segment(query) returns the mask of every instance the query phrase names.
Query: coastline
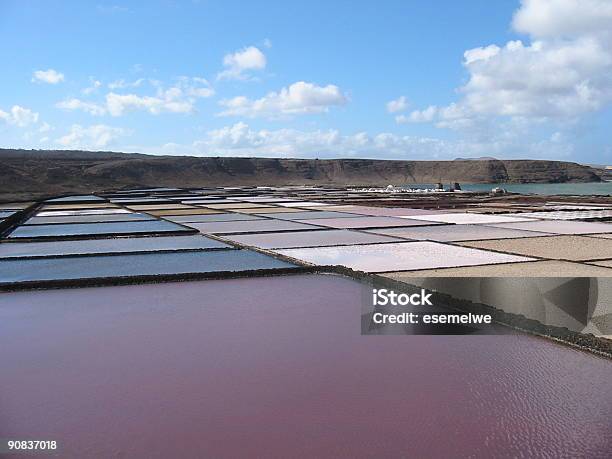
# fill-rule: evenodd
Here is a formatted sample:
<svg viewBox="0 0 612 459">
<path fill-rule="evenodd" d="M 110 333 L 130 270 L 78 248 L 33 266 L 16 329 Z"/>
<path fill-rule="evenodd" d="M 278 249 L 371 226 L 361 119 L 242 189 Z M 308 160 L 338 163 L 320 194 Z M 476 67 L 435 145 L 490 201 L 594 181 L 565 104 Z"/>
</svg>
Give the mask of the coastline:
<svg viewBox="0 0 612 459">
<path fill-rule="evenodd" d="M 24 199 L 54 195 L 74 194 L 154 187 L 171 187 L 192 188 L 216 186 L 246 186 L 250 187 L 283 186 L 367 187 L 406 186 L 419 183 L 434 184 L 438 183 L 481 184 L 488 191 L 498 184 L 509 187 L 513 184 L 536 183 L 542 184 L 599 182 L 603 179 L 601 170 L 573 162 L 538 160 L 499 160 L 495 159 L 442 161 L 358 159 L 318 159 L 284 158 L 160 156 L 131 153 L 59 150 L 20 150 L 0 149 L 0 180 L 3 184 L 0 199 Z"/>
</svg>

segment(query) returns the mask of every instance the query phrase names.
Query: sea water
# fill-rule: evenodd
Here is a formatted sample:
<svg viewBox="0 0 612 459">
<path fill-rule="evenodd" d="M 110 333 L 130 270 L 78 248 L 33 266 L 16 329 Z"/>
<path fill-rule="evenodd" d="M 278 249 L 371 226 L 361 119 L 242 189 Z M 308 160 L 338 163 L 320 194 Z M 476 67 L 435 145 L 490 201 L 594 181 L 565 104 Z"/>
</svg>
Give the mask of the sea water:
<svg viewBox="0 0 612 459">
<path fill-rule="evenodd" d="M 555 195 L 612 195 L 612 182 L 595 182 L 593 183 L 537 183 L 515 184 L 502 184 L 498 185 L 490 184 L 461 184 L 462 190 L 475 191 L 490 191 L 494 186 L 499 186 L 510 192 L 524 194 Z"/>
<path fill-rule="evenodd" d="M 508 183 L 498 184 L 478 184 L 460 183 L 462 190 L 469 191 L 489 191 L 493 188 L 498 186 L 512 193 L 547 195 L 595 195 L 612 196 L 612 182 L 593 182 L 591 183 L 521 183 L 512 184 Z M 432 189 L 436 187 L 435 184 L 405 184 L 398 188 L 427 189 Z M 447 190 L 450 184 L 444 184 Z"/>
</svg>

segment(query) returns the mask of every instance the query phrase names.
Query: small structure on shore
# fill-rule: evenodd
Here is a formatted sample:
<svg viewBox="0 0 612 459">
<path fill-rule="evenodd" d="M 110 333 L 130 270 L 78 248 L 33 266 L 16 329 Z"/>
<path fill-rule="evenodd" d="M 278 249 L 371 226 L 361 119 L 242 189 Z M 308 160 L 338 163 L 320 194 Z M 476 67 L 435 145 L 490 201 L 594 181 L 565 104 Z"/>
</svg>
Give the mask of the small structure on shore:
<svg viewBox="0 0 612 459">
<path fill-rule="evenodd" d="M 507 194 L 507 190 L 501 187 L 494 187 L 491 191 L 490 195 L 502 195 Z"/>
</svg>

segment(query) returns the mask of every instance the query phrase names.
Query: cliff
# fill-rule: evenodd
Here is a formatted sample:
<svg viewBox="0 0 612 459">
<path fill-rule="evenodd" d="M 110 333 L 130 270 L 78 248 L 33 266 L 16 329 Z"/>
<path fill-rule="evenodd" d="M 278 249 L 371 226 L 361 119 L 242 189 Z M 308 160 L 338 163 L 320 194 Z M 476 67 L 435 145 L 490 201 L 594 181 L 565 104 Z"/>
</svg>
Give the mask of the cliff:
<svg viewBox="0 0 612 459">
<path fill-rule="evenodd" d="M 527 182 L 548 183 L 600 181 L 599 175 L 589 167 L 570 162 L 531 160 L 504 160 L 406 161 L 359 159 L 333 159 L 329 160 L 168 156 L 157 156 L 129 153 L 70 151 L 9 150 L 0 148 L 0 197 L 87 192 L 102 190 L 168 186 L 194 187 L 228 185 L 311 185 L 322 184 L 345 185 L 376 185 L 447 182 L 474 183 Z"/>
</svg>

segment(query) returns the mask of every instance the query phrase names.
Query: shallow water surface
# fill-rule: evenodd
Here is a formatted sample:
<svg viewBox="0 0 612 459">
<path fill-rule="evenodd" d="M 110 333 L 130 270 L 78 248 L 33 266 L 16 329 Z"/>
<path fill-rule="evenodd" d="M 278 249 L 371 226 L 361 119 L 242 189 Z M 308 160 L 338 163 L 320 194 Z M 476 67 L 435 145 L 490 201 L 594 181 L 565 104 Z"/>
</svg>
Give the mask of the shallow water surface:
<svg viewBox="0 0 612 459">
<path fill-rule="evenodd" d="M 612 366 L 609 361 L 541 339 L 525 336 L 360 336 L 360 304 L 366 288 L 352 280 L 330 275 L 302 275 L 281 277 L 11 293 L 0 294 L 0 360 L 3 366 L 0 381 L 0 438 L 42 437 L 59 441 L 64 457 L 241 457 L 245 454 L 262 457 L 590 457 L 608 457 L 612 442 Z"/>
<path fill-rule="evenodd" d="M 499 186 L 513 193 L 528 194 L 551 195 L 612 195 L 612 182 L 606 182 L 582 183 L 523 183 L 479 184 L 461 183 L 461 188 L 466 191 L 491 191 L 491 189 Z M 400 187 L 407 188 L 414 188 L 431 189 L 435 188 L 435 184 L 407 184 Z"/>
</svg>

